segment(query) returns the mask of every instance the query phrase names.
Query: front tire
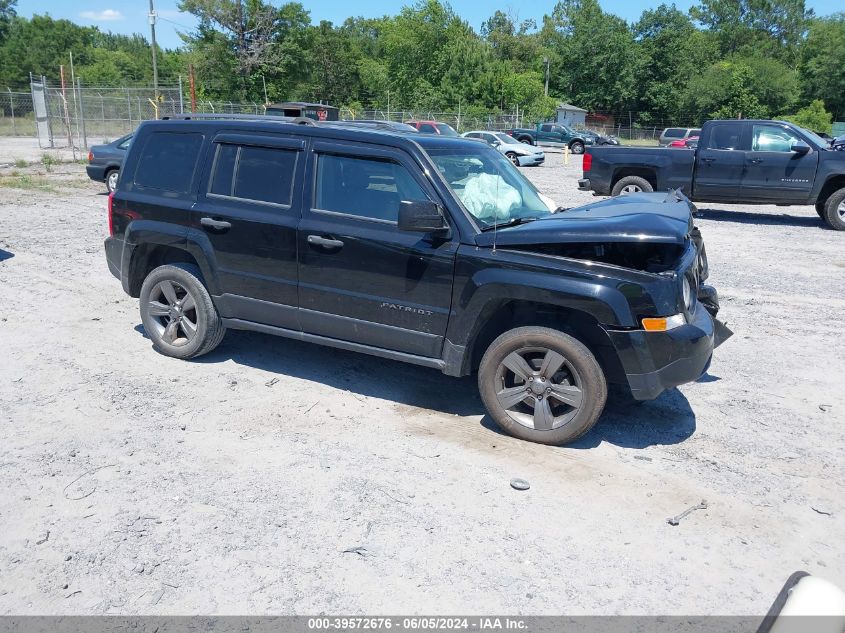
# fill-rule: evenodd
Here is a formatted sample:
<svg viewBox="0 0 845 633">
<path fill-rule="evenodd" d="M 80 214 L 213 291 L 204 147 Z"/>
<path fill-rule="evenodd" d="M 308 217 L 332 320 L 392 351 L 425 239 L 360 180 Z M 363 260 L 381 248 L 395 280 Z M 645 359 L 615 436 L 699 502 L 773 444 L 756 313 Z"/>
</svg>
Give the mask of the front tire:
<svg viewBox="0 0 845 633">
<path fill-rule="evenodd" d="M 579 155 L 584 153 L 585 147 L 583 143 L 579 141 L 576 141 L 570 144 L 570 149 L 573 154 Z"/>
<path fill-rule="evenodd" d="M 505 155 L 514 165 L 518 167 L 520 166 L 519 159 L 517 154 L 513 152 L 507 152 Z"/>
<path fill-rule="evenodd" d="M 829 196 L 825 204 L 825 210 L 823 218 L 832 229 L 841 231 L 845 231 L 845 187 L 836 191 Z"/>
<path fill-rule="evenodd" d="M 167 356 L 183 359 L 198 357 L 211 351 L 219 345 L 225 333 L 225 328 L 208 291 L 202 281 L 201 273 L 195 265 L 183 263 L 174 263 L 156 268 L 147 275 L 140 292 L 140 312 L 145 331 L 152 341 L 155 350 Z"/>
<path fill-rule="evenodd" d="M 493 341 L 483 356 L 478 373 L 480 395 L 491 418 L 506 432 L 521 439 L 544 444 L 559 445 L 571 442 L 588 432 L 599 418 L 607 400 L 607 384 L 601 368 L 593 354 L 577 339 L 551 328 L 532 326 L 517 328 L 506 332 Z"/>
<path fill-rule="evenodd" d="M 652 192 L 653 188 L 650 182 L 641 177 L 635 176 L 627 176 L 616 182 L 612 189 L 611 194 L 613 196 L 617 196 L 622 194 L 642 192 Z"/>
</svg>

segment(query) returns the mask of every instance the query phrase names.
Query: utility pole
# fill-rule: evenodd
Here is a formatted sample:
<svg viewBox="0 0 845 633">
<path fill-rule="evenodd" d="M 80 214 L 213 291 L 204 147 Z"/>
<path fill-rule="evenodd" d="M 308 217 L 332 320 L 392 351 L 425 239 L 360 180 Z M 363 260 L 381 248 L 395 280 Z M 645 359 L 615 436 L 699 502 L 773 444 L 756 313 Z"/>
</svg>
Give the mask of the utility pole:
<svg viewBox="0 0 845 633">
<path fill-rule="evenodd" d="M 550 61 L 548 57 L 544 57 L 543 61 L 545 66 L 545 96 L 548 97 L 549 85 L 549 71 Z"/>
<path fill-rule="evenodd" d="M 156 39 L 155 28 L 156 20 L 157 16 L 154 7 L 154 0 L 149 0 L 149 19 L 151 34 L 152 58 L 153 77 L 154 89 L 154 98 L 157 103 L 159 98 L 157 65 Z"/>
</svg>

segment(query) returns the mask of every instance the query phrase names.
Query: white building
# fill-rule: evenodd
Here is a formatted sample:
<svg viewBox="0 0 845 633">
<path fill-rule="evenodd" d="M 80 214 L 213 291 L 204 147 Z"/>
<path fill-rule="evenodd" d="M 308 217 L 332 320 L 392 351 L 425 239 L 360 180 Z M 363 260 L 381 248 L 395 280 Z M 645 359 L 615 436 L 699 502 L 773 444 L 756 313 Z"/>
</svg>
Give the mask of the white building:
<svg viewBox="0 0 845 633">
<path fill-rule="evenodd" d="M 576 128 L 581 128 L 585 127 L 585 119 L 588 111 L 573 105 L 567 103 L 563 103 L 558 106 L 556 110 L 556 122 L 565 125 Z"/>
</svg>

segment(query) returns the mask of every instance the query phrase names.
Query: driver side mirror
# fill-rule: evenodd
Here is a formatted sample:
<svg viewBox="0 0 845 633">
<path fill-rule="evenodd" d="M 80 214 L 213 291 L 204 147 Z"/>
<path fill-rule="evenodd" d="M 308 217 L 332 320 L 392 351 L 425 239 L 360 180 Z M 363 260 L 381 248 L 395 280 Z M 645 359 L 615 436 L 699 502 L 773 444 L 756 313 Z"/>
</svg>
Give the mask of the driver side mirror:
<svg viewBox="0 0 845 633">
<path fill-rule="evenodd" d="M 398 228 L 403 231 L 428 233 L 442 231 L 448 229 L 441 207 L 436 203 L 429 201 L 401 201 L 399 206 L 398 223 Z"/>
<path fill-rule="evenodd" d="M 791 151 L 796 153 L 802 155 L 809 153 L 811 148 L 808 144 L 802 141 L 795 141 L 791 146 Z"/>
</svg>

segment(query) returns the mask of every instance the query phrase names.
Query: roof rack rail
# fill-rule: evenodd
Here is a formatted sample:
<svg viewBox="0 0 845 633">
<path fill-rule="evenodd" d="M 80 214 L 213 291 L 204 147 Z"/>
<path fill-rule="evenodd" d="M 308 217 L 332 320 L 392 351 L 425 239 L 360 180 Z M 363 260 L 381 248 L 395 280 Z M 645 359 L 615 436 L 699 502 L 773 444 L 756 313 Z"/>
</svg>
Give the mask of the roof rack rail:
<svg viewBox="0 0 845 633">
<path fill-rule="evenodd" d="M 313 126 L 317 124 L 315 120 L 305 117 L 293 117 L 281 116 L 270 114 L 265 115 L 259 114 L 238 114 L 185 113 L 181 114 L 168 115 L 161 117 L 161 120 L 241 120 L 256 121 L 276 123 L 288 123 Z"/>
</svg>

